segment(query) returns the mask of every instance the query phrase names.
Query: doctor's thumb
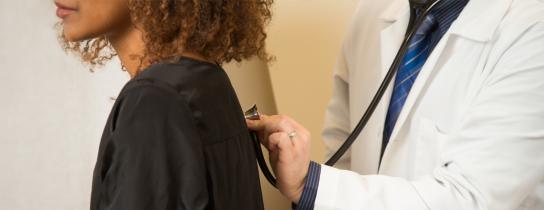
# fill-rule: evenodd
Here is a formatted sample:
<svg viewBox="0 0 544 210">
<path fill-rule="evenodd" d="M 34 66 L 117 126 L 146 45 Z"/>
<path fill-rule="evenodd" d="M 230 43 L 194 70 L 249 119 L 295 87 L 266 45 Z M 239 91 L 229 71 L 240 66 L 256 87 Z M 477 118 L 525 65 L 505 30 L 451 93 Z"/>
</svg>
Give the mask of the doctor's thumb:
<svg viewBox="0 0 544 210">
<path fill-rule="evenodd" d="M 264 131 L 266 128 L 266 121 L 269 117 L 265 115 L 261 115 L 260 118 L 260 120 L 254 120 L 246 119 L 246 123 L 249 129 L 255 131 L 259 131 L 257 132 Z"/>
</svg>

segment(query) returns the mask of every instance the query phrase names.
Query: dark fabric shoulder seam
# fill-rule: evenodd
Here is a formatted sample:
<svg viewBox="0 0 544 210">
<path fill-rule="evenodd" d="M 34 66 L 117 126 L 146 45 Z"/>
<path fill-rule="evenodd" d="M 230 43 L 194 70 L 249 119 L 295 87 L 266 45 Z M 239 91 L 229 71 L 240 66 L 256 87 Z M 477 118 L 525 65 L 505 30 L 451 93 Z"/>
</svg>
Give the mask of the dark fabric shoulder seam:
<svg viewBox="0 0 544 210">
<path fill-rule="evenodd" d="M 152 87 L 154 88 L 163 90 L 164 92 L 168 92 L 172 94 L 177 95 L 177 97 L 183 101 L 181 95 L 177 92 L 175 88 L 169 84 L 160 80 L 154 79 L 140 79 L 136 80 L 133 80 L 128 82 L 121 92 L 121 95 L 119 95 L 119 98 L 121 98 L 128 94 L 128 93 L 133 91 L 133 90 L 145 87 Z"/>
<path fill-rule="evenodd" d="M 144 79 L 138 80 L 128 82 L 130 83 L 135 82 L 132 84 L 127 84 L 119 96 L 117 100 L 122 100 L 122 98 L 131 93 L 141 88 L 148 88 L 158 90 L 158 91 L 168 93 L 175 96 L 175 100 L 178 101 L 179 105 L 184 107 L 191 112 L 190 115 L 191 123 L 194 128 L 197 128 L 197 121 L 192 113 L 194 112 L 190 105 L 188 101 L 186 100 L 171 87 L 167 86 L 169 84 L 156 85 L 165 82 L 159 81 L 159 83 L 148 83 L 149 82 L 143 83 L 139 83 L 139 81 L 146 80 L 151 80 L 149 79 Z M 202 138 L 202 134 L 197 130 L 198 136 L 200 138 Z M 114 135 L 116 131 L 112 131 L 112 135 Z"/>
<path fill-rule="evenodd" d="M 193 112 L 193 110 L 190 105 L 189 101 L 185 99 L 171 87 L 167 86 L 167 84 L 160 84 L 161 82 L 156 83 L 156 81 L 153 81 L 153 83 L 147 82 L 144 83 L 138 82 L 142 80 L 138 80 L 136 81 L 130 81 L 121 92 L 117 99 L 118 101 L 123 99 L 125 97 L 133 92 L 143 88 L 148 88 L 157 90 L 164 93 L 169 93 L 167 94 L 172 95 L 173 100 L 174 100 L 181 106 L 182 106 L 186 107 L 189 111 Z M 192 120 L 195 121 L 195 119 Z"/>
<path fill-rule="evenodd" d="M 195 111 L 189 102 L 189 100 L 184 98 L 181 94 L 177 92 L 175 88 L 171 85 L 165 82 L 158 79 L 150 78 L 146 78 L 144 79 L 138 79 L 129 81 L 125 86 L 121 92 L 117 100 L 122 100 L 125 96 L 134 91 L 141 88 L 146 88 L 146 87 L 159 90 L 163 92 L 171 93 L 169 94 L 174 95 L 175 100 L 179 101 L 180 105 L 185 107 L 187 110 L 191 112 L 190 116 L 193 126 L 197 127 L 198 121 L 193 114 Z M 203 135 L 198 131 L 200 138 Z"/>
</svg>

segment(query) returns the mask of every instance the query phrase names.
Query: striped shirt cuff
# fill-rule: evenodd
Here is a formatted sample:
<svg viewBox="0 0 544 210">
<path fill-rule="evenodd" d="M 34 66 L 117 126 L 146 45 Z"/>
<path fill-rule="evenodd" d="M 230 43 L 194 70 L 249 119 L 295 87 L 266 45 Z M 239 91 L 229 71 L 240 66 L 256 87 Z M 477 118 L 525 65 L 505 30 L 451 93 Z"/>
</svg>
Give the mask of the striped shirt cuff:
<svg viewBox="0 0 544 210">
<path fill-rule="evenodd" d="M 321 165 L 317 164 L 317 163 L 312 161 L 310 164 L 308 173 L 300 200 L 298 205 L 293 205 L 293 209 L 296 210 L 310 210 L 314 209 L 314 205 L 317 194 L 319 184 L 321 169 Z"/>
</svg>

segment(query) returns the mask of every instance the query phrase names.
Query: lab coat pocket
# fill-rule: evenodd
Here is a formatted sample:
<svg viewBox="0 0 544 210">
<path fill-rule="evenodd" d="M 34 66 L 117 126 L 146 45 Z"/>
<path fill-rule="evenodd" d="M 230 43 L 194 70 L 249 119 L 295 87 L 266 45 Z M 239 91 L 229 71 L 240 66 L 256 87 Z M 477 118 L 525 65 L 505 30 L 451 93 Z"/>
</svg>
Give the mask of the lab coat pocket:
<svg viewBox="0 0 544 210">
<path fill-rule="evenodd" d="M 434 121 L 430 120 L 431 119 L 422 118 L 419 125 L 419 131 L 416 145 L 415 164 L 415 170 L 416 176 L 428 174 L 433 171 L 434 168 L 439 167 L 442 162 L 441 157 L 444 150 L 444 146 L 447 140 L 448 135 L 441 131 Z"/>
</svg>

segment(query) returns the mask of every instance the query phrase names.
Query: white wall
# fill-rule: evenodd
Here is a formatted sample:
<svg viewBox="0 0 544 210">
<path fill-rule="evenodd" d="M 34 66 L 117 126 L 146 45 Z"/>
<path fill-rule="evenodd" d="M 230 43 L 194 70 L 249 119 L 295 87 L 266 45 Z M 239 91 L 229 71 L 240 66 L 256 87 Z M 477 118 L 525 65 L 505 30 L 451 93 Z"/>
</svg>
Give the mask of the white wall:
<svg viewBox="0 0 544 210">
<path fill-rule="evenodd" d="M 20 0 L 16 1 L 0 0 L 0 7 L 0 88 L 0 209 L 27 210 L 63 210 L 88 209 L 91 180 L 99 141 L 103 126 L 112 103 L 109 98 L 116 95 L 128 77 L 125 72 L 120 71 L 116 61 L 104 69 L 91 73 L 74 58 L 66 55 L 59 47 L 54 26 L 56 20 L 54 8 L 51 0 Z"/>
</svg>

